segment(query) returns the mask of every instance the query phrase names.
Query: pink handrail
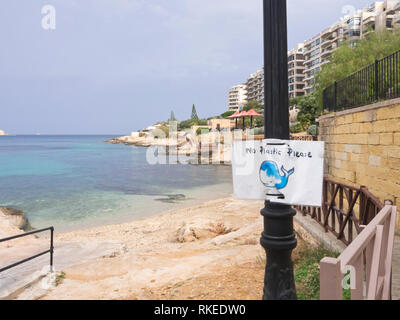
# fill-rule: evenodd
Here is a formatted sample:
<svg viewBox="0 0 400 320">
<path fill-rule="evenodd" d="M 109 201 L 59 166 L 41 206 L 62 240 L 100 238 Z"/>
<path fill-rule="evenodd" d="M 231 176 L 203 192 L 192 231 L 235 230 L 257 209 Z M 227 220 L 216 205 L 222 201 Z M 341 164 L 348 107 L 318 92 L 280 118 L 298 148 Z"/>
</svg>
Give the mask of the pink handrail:
<svg viewBox="0 0 400 320">
<path fill-rule="evenodd" d="M 396 206 L 386 205 L 379 213 L 367 226 L 362 226 L 363 230 L 343 252 L 338 258 L 325 258 L 321 261 L 320 268 L 320 296 L 321 300 L 343 300 L 343 277 L 350 271 L 351 287 L 351 300 L 391 300 L 391 277 L 392 259 L 395 233 L 397 209 Z"/>
</svg>

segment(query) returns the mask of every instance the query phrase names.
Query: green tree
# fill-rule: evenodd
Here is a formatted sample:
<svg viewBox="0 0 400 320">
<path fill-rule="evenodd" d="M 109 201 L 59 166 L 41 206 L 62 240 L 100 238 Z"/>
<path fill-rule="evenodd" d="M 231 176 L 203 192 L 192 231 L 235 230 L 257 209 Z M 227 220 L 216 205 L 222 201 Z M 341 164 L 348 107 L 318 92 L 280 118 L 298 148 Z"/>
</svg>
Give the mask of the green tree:
<svg viewBox="0 0 400 320">
<path fill-rule="evenodd" d="M 187 129 L 193 127 L 191 126 L 195 125 L 194 120 L 193 122 L 190 118 L 189 120 L 181 121 L 179 124 L 179 130 Z"/>
<path fill-rule="evenodd" d="M 352 45 L 348 42 L 344 42 L 333 54 L 330 59 L 330 62 L 323 66 L 321 71 L 316 75 L 314 84 L 318 106 L 322 111 L 322 96 L 323 90 L 335 82 L 342 79 L 363 68 L 373 63 L 377 59 L 381 59 L 390 54 L 396 51 L 400 48 L 400 30 L 392 31 L 387 30 L 380 32 L 370 32 L 367 37 L 359 41 L 354 45 Z"/>
<path fill-rule="evenodd" d="M 246 104 L 243 108 L 244 111 L 248 111 L 252 109 L 257 110 L 255 111 L 260 110 L 263 108 L 263 104 L 262 106 L 257 100 L 252 100 Z"/>
<path fill-rule="evenodd" d="M 264 127 L 264 116 L 260 116 L 262 117 L 255 117 L 254 119 L 253 126 L 257 128 Z"/>
<path fill-rule="evenodd" d="M 192 109 L 191 120 L 193 120 L 193 121 L 197 122 L 199 121 L 199 117 L 198 117 L 195 105 L 193 103 Z"/>
<path fill-rule="evenodd" d="M 296 105 L 299 110 L 298 119 L 296 120 L 299 122 L 294 125 L 296 131 L 304 131 L 308 129 L 310 125 L 315 124 L 316 117 L 320 114 L 316 97 L 315 92 L 304 96 L 297 97 L 290 99 L 290 106 Z"/>
<path fill-rule="evenodd" d="M 221 117 L 225 119 L 234 114 L 236 112 L 234 111 L 228 111 L 226 112 L 222 114 L 221 113 Z"/>
</svg>

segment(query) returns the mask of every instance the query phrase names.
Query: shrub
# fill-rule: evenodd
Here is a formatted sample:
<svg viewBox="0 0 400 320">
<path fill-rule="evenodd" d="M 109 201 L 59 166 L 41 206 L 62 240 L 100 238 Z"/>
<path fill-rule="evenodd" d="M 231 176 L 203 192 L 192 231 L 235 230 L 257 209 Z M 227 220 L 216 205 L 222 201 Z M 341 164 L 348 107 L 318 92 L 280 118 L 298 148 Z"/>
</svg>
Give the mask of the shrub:
<svg viewBox="0 0 400 320">
<path fill-rule="evenodd" d="M 261 127 L 253 129 L 253 134 L 256 135 L 260 135 L 264 134 L 264 127 Z"/>
<path fill-rule="evenodd" d="M 194 125 L 197 124 L 192 120 L 184 120 L 186 121 L 181 121 L 179 124 L 179 128 L 180 130 L 190 128 Z"/>
<path fill-rule="evenodd" d="M 296 105 L 300 110 L 298 116 L 298 121 L 301 125 L 301 130 L 297 132 L 303 131 L 307 130 L 309 126 L 315 124 L 315 120 L 319 113 L 315 94 L 311 93 L 311 94 L 304 96 L 293 98 L 290 101 L 290 105 Z"/>
<path fill-rule="evenodd" d="M 196 119 L 198 120 L 188 119 L 190 120 L 181 121 L 178 126 L 178 129 L 181 130 L 190 128 L 193 126 L 198 125 L 203 126 L 207 126 L 208 124 L 208 120 L 206 119 L 201 119 L 203 120 Z"/>
<path fill-rule="evenodd" d="M 317 125 L 313 125 L 309 126 L 309 127 L 307 131 L 309 135 L 313 136 L 317 136 L 318 134 L 318 129 Z"/>
<path fill-rule="evenodd" d="M 208 124 L 208 120 L 206 119 L 201 119 L 203 120 L 199 120 L 197 123 L 197 125 L 203 126 L 207 126 Z"/>
<path fill-rule="evenodd" d="M 163 125 L 159 127 L 158 130 L 151 131 L 154 136 L 154 138 L 162 139 L 164 138 L 168 138 L 169 136 L 169 128 L 167 125 Z M 160 134 L 160 129 L 164 134 Z"/>
<path fill-rule="evenodd" d="M 303 131 L 304 130 L 300 122 L 296 122 L 290 125 L 290 132 L 293 133 L 299 133 Z"/>
<path fill-rule="evenodd" d="M 196 135 L 200 135 L 205 133 L 209 133 L 210 131 L 210 129 L 208 128 L 200 127 L 202 128 L 198 128 L 196 131 Z"/>
</svg>

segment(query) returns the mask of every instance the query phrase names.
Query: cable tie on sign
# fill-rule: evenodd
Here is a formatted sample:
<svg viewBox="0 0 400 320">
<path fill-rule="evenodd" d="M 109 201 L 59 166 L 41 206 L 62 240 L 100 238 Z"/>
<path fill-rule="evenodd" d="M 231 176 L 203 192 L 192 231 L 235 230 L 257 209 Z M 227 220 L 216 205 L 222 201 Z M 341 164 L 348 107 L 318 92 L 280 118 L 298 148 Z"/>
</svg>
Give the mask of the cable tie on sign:
<svg viewBox="0 0 400 320">
<path fill-rule="evenodd" d="M 275 146 L 282 145 L 286 145 L 286 143 L 267 143 L 267 145 Z"/>
</svg>

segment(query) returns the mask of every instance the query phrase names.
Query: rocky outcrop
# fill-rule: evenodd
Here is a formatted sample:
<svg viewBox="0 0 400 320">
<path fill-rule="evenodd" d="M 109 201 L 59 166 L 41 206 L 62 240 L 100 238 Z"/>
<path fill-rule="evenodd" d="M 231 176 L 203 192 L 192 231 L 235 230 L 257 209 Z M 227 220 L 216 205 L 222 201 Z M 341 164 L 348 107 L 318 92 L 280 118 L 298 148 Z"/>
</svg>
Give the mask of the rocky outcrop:
<svg viewBox="0 0 400 320">
<path fill-rule="evenodd" d="M 173 148 L 179 148 L 184 146 L 190 143 L 190 138 L 186 137 L 184 133 L 178 133 L 176 139 L 163 138 L 158 138 L 152 134 L 143 132 L 136 135 L 116 137 L 105 141 L 105 142 L 113 144 L 120 144 L 136 146 L 142 147 L 159 146 Z"/>
<path fill-rule="evenodd" d="M 168 155 L 170 154 L 188 157 L 186 162 L 195 165 L 199 164 L 226 165 L 231 165 L 231 143 L 224 144 L 222 143 L 217 143 L 218 133 L 212 133 L 203 135 L 200 137 L 202 144 L 202 150 L 199 149 L 198 137 L 178 131 L 177 138 L 173 139 L 166 138 L 158 139 L 149 133 L 141 132 L 135 135 L 118 137 L 107 140 L 105 142 L 113 144 L 121 144 L 129 146 L 148 147 L 159 147 L 158 154 Z"/>
<path fill-rule="evenodd" d="M 11 225 L 16 227 L 19 229 L 26 231 L 30 231 L 33 229 L 32 228 L 28 220 L 25 216 L 25 215 L 24 211 L 12 208 L 2 207 L 0 207 L 0 214 L 2 213 L 2 217 L 0 216 L 0 218 L 7 219 L 10 223 Z"/>
<path fill-rule="evenodd" d="M 180 243 L 193 242 L 200 240 L 213 238 L 231 233 L 234 229 L 226 226 L 223 222 L 215 223 L 214 222 L 205 220 L 206 221 L 199 221 L 188 223 L 184 222 L 180 228 L 176 232 L 174 237 L 176 241 Z"/>
</svg>

